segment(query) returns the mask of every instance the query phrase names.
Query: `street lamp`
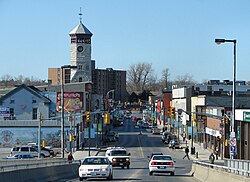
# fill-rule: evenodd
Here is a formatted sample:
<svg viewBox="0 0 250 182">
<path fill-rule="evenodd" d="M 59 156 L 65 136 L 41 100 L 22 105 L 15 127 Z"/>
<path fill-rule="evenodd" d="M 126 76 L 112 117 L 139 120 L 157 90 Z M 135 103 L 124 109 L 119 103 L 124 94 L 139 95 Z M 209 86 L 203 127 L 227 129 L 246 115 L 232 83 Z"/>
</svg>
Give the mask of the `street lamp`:
<svg viewBox="0 0 250 182">
<path fill-rule="evenodd" d="M 222 39 L 215 39 L 215 43 L 220 44 L 228 42 L 232 42 L 234 45 L 234 49 L 233 53 L 234 55 L 233 72 L 233 86 L 232 103 L 232 108 L 231 125 L 231 129 L 230 138 L 233 139 L 235 140 L 233 141 L 237 141 L 235 139 L 235 133 L 234 129 L 235 121 L 235 103 L 236 87 L 236 42 L 238 42 L 234 39 L 232 40 Z M 233 155 L 230 151 L 231 158 L 233 158 Z"/>
<path fill-rule="evenodd" d="M 67 68 L 65 69 L 69 68 L 67 69 L 73 68 L 77 68 L 77 66 L 66 65 L 62 65 L 64 66 L 61 66 L 61 108 L 62 106 L 61 115 L 61 154 L 62 156 L 60 157 L 64 158 L 64 108 L 65 110 L 64 105 L 64 80 L 65 82 L 64 75 L 64 69 Z"/>
<path fill-rule="evenodd" d="M 108 110 L 108 103 L 109 93 L 116 91 L 113 89 L 111 90 L 109 90 L 106 95 L 106 108 L 104 109 Z M 112 98 L 113 100 L 113 96 L 112 94 Z"/>
</svg>

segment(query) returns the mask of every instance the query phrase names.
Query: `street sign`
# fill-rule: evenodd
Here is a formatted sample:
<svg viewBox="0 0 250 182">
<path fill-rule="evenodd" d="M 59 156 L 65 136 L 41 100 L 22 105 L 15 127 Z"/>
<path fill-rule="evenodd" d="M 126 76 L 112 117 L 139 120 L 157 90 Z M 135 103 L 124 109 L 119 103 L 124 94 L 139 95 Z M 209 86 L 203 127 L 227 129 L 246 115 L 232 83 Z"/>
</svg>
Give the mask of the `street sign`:
<svg viewBox="0 0 250 182">
<path fill-rule="evenodd" d="M 236 146 L 236 138 L 231 138 L 230 141 L 230 146 Z"/>
<path fill-rule="evenodd" d="M 231 156 L 235 156 L 236 154 L 236 146 L 230 146 L 230 154 Z"/>
</svg>

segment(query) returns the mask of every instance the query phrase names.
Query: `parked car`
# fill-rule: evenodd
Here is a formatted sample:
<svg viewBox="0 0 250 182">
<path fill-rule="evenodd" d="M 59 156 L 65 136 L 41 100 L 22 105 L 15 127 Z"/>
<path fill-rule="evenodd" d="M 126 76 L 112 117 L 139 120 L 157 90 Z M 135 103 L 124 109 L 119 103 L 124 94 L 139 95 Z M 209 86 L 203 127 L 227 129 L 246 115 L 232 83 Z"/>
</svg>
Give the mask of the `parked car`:
<svg viewBox="0 0 250 182">
<path fill-rule="evenodd" d="M 166 144 L 170 144 L 168 143 L 173 139 L 173 135 L 169 132 L 165 132 L 167 131 L 163 132 L 161 137 L 161 141 Z"/>
<path fill-rule="evenodd" d="M 152 134 L 155 134 L 160 135 L 161 129 L 157 127 L 152 127 Z"/>
<path fill-rule="evenodd" d="M 153 175 L 153 173 L 169 173 L 173 176 L 175 173 L 175 169 L 174 162 L 175 162 L 171 156 L 169 155 L 154 155 L 150 161 L 149 162 L 149 175 Z"/>
<path fill-rule="evenodd" d="M 34 157 L 32 154 L 28 153 L 17 153 L 19 154 L 15 154 L 11 156 L 8 156 L 7 159 L 33 159 Z"/>
<path fill-rule="evenodd" d="M 51 155 L 53 157 L 55 154 L 53 149 L 49 147 L 42 147 L 41 145 L 41 151 L 46 151 L 50 153 L 50 157 Z M 36 145 L 31 145 L 37 149 L 38 152 L 38 146 Z"/>
<path fill-rule="evenodd" d="M 181 146 L 179 142 L 177 140 L 173 139 L 174 140 L 171 140 L 169 144 L 169 148 L 181 148 Z"/>
<path fill-rule="evenodd" d="M 35 157 L 38 157 L 38 151 L 35 147 L 31 146 L 16 146 L 12 148 L 11 151 L 10 156 L 20 153 L 31 154 Z M 50 153 L 48 151 L 42 150 L 41 151 L 41 156 L 42 158 L 49 157 L 50 157 Z"/>
<path fill-rule="evenodd" d="M 119 137 L 118 134 L 117 134 L 114 132 L 108 132 L 106 136 L 106 142 L 114 142 L 118 141 Z"/>
<path fill-rule="evenodd" d="M 82 181 L 84 180 L 82 179 L 93 178 L 107 178 L 108 180 L 112 180 L 113 178 L 113 171 L 111 163 L 110 163 L 108 158 L 103 156 L 93 156 L 89 157 L 86 157 L 82 162 L 81 160 L 81 164 L 79 168 L 79 180 Z"/>
</svg>

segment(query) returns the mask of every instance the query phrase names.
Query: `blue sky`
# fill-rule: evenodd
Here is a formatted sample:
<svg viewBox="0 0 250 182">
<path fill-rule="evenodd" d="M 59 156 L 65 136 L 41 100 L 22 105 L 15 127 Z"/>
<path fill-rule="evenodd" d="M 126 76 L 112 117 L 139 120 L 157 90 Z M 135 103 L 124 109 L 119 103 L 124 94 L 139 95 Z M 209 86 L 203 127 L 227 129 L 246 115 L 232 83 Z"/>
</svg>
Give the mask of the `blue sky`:
<svg viewBox="0 0 250 182">
<path fill-rule="evenodd" d="M 119 70 L 127 70 L 133 63 L 144 62 L 150 63 L 160 79 L 162 69 L 169 68 L 171 81 L 180 75 L 190 74 L 197 81 L 216 79 L 222 80 L 227 79 L 232 80 L 233 74 L 233 44 L 229 43 L 218 45 L 214 43 L 214 38 L 237 39 L 237 80 L 250 80 L 248 72 L 249 68 L 250 48 L 250 0 L 244 0 L 171 0 L 44 0 L 40 1 L 28 0 L 0 0 L 0 53 L 1 65 L 0 77 L 7 74 L 14 76 L 22 75 L 28 77 L 32 76 L 39 79 L 47 80 L 48 68 L 57 67 L 70 63 L 70 40 L 69 33 L 79 22 L 78 10 L 82 7 L 82 17 L 84 25 L 93 33 L 92 42 L 92 59 L 96 60 L 96 68 L 113 68 Z"/>
</svg>

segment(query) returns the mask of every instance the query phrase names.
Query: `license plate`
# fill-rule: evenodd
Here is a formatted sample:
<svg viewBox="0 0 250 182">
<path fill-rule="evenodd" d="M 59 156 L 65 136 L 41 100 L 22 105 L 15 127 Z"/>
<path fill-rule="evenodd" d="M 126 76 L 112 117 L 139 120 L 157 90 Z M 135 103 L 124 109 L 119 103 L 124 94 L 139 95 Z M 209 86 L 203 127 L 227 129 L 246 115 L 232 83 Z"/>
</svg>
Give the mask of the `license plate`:
<svg viewBox="0 0 250 182">
<path fill-rule="evenodd" d="M 123 163 L 120 163 L 120 165 L 123 165 Z"/>
<path fill-rule="evenodd" d="M 160 166 L 160 169 L 165 169 L 167 167 L 163 166 Z"/>
<path fill-rule="evenodd" d="M 96 174 L 96 172 L 91 172 L 91 175 L 95 176 Z"/>
</svg>

